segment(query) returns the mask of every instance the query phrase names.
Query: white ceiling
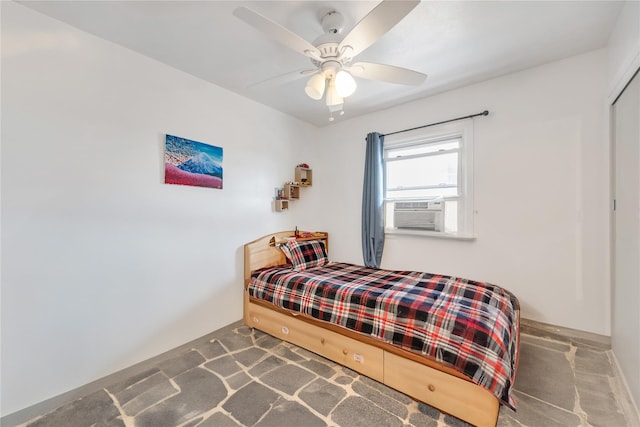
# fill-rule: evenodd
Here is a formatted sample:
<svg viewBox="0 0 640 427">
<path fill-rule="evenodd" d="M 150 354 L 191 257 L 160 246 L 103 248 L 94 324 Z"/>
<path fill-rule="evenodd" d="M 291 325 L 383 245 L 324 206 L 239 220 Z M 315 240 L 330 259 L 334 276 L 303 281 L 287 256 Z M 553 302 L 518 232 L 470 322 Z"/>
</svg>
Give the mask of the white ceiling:
<svg viewBox="0 0 640 427">
<path fill-rule="evenodd" d="M 345 16 L 345 33 L 377 5 L 378 1 L 26 1 L 24 5 L 83 30 L 126 47 L 176 68 L 318 126 L 328 125 L 329 112 L 323 101 L 314 101 L 304 94 L 305 78 L 275 86 L 248 86 L 275 76 L 310 67 L 309 59 L 270 40 L 231 13 L 236 7 L 245 6 L 271 19 L 311 42 L 323 32 L 319 20 L 329 9 L 336 9 Z M 617 1 L 423 1 L 409 15 L 371 47 L 357 56 L 355 60 L 383 63 L 411 69 L 429 74 L 422 86 L 414 87 L 359 79 L 357 92 L 345 100 L 344 113 L 336 122 L 508 73 L 600 48 L 605 46 L 623 2 Z"/>
</svg>

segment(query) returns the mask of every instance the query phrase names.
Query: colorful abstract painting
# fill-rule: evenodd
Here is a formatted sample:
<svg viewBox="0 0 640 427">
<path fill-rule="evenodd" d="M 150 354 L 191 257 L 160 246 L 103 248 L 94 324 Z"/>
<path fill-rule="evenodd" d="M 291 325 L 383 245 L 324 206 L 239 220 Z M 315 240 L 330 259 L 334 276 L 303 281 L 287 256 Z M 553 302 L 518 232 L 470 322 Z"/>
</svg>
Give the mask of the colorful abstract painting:
<svg viewBox="0 0 640 427">
<path fill-rule="evenodd" d="M 165 159 L 165 183 L 170 184 L 187 185 L 223 189 L 223 169 L 222 165 L 223 155 L 223 148 L 166 134 Z"/>
</svg>

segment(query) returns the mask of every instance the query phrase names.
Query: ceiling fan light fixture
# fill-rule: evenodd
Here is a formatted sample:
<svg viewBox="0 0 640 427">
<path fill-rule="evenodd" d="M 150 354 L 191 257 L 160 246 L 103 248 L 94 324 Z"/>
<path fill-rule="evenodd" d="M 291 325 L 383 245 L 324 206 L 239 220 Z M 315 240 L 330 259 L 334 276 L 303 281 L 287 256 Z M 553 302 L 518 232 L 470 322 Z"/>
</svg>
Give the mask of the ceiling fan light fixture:
<svg viewBox="0 0 640 427">
<path fill-rule="evenodd" d="M 323 73 L 319 73 L 314 75 L 309 79 L 305 88 L 305 93 L 311 98 L 315 100 L 320 100 L 324 94 L 325 88 L 325 77 Z"/>
<path fill-rule="evenodd" d="M 342 105 L 344 102 L 343 98 L 339 95 L 336 89 L 335 83 L 335 79 L 329 80 L 329 84 L 325 98 L 326 104 L 331 109 L 332 106 Z"/>
<path fill-rule="evenodd" d="M 335 81 L 335 87 L 337 92 L 340 97 L 345 98 L 353 94 L 356 88 L 356 82 L 354 78 L 347 71 L 341 70 L 336 74 Z"/>
</svg>

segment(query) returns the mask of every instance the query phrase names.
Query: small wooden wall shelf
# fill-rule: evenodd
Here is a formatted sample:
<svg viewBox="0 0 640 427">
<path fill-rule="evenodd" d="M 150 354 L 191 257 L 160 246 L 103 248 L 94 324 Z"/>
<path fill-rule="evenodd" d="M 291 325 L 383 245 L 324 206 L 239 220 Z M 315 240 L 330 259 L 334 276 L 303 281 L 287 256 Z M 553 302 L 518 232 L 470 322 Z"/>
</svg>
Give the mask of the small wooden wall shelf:
<svg viewBox="0 0 640 427">
<path fill-rule="evenodd" d="M 295 181 L 298 185 L 305 186 L 312 186 L 312 169 L 299 166 L 295 168 Z"/>
<path fill-rule="evenodd" d="M 278 212 L 288 210 L 289 206 L 289 201 L 284 199 L 276 199 L 275 202 L 275 210 Z"/>
<path fill-rule="evenodd" d="M 296 184 L 289 183 L 285 183 L 287 184 L 284 184 L 284 190 L 285 198 L 290 199 L 299 199 L 300 197 L 300 186 Z"/>
<path fill-rule="evenodd" d="M 289 209 L 289 201 L 292 201 L 300 199 L 300 187 L 310 187 L 312 184 L 312 169 L 306 167 L 296 166 L 294 176 L 294 181 L 285 183 L 281 191 L 275 201 L 275 212 L 281 212 Z"/>
</svg>

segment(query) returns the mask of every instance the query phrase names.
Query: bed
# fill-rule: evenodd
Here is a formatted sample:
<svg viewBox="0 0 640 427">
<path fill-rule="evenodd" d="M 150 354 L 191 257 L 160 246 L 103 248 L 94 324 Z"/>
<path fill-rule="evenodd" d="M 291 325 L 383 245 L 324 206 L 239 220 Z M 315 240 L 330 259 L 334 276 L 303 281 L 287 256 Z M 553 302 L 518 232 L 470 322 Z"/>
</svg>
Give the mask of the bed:
<svg viewBox="0 0 640 427">
<path fill-rule="evenodd" d="M 285 231 L 264 236 L 244 246 L 244 323 L 332 360 L 475 426 L 496 426 L 501 403 L 515 409 L 512 390 L 519 359 L 519 304 L 517 298 L 504 289 L 491 284 L 429 273 L 372 269 L 357 265 L 328 261 L 329 236 L 326 232 L 304 233 Z"/>
</svg>

